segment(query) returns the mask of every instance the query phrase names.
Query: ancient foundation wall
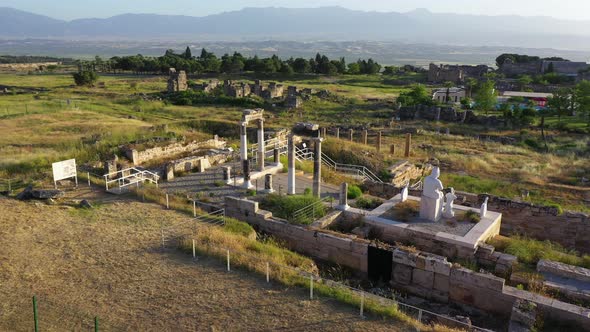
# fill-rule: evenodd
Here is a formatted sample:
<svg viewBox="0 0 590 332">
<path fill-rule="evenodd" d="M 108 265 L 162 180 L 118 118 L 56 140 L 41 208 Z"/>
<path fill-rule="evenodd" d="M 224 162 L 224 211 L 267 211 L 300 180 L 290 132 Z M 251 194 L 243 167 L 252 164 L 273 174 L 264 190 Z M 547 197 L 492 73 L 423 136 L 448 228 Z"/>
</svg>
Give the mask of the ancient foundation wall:
<svg viewBox="0 0 590 332">
<path fill-rule="evenodd" d="M 201 142 L 192 142 L 187 144 L 179 143 L 175 143 L 162 147 L 157 147 L 141 151 L 131 148 L 124 148 L 122 149 L 126 157 L 136 165 L 152 160 L 172 157 L 179 154 L 193 151 L 205 148 L 224 148 L 227 143 L 216 136 L 213 139 Z"/>
<path fill-rule="evenodd" d="M 271 212 L 258 209 L 258 202 L 230 197 L 225 197 L 226 216 L 246 221 L 258 231 L 270 234 L 287 243 L 290 249 L 323 260 L 328 261 L 348 267 L 365 274 L 367 273 L 368 249 L 369 242 L 335 234 L 323 232 L 309 227 L 293 225 L 283 220 L 273 217 Z"/>
</svg>

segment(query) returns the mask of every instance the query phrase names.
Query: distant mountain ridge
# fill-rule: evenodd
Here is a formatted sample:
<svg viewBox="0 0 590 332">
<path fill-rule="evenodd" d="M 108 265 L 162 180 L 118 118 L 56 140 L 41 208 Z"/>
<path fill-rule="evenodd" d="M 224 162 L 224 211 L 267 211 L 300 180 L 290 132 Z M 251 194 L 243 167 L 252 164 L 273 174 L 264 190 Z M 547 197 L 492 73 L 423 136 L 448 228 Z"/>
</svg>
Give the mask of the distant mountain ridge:
<svg viewBox="0 0 590 332">
<path fill-rule="evenodd" d="M 590 49 L 590 21 L 571 21 L 545 17 L 491 16 L 431 13 L 427 10 L 421 9 L 406 13 L 357 11 L 338 7 L 326 7 L 305 9 L 277 8 L 246 8 L 241 10 L 201 17 L 174 15 L 140 14 L 125 14 L 103 19 L 79 19 L 71 21 L 59 20 L 10 8 L 2 7 L 0 11 L 0 38 L 83 38 L 107 40 L 121 39 L 166 40 L 170 39 L 235 41 L 252 40 L 296 40 L 300 41 L 335 40 L 357 40 L 390 41 L 454 45 L 481 45 L 533 47 L 547 47 L 569 49 Z"/>
</svg>

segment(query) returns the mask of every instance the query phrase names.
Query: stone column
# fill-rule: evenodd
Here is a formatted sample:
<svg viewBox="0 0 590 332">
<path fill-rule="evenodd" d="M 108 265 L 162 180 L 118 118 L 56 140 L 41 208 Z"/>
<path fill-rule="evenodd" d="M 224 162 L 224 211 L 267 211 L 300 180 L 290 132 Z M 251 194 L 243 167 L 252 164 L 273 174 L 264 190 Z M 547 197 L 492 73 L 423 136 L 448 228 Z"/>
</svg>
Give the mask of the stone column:
<svg viewBox="0 0 590 332">
<path fill-rule="evenodd" d="M 338 126 L 336 129 L 336 138 L 339 139 L 340 139 L 340 129 Z"/>
<path fill-rule="evenodd" d="M 346 210 L 349 208 L 348 204 L 348 200 L 347 196 L 348 192 L 348 183 L 342 183 L 341 185 L 339 197 L 339 205 L 337 208 L 340 210 Z"/>
<path fill-rule="evenodd" d="M 406 135 L 405 152 L 405 156 L 406 158 L 410 157 L 411 153 L 411 134 L 409 133 L 407 134 Z"/>
<path fill-rule="evenodd" d="M 266 150 L 264 138 L 264 119 L 263 121 L 262 119 L 258 121 L 258 151 L 257 155 L 258 163 L 258 170 L 262 172 L 263 170 L 264 172 L 265 164 Z"/>
<path fill-rule="evenodd" d="M 240 153 L 242 164 L 243 167 L 245 161 L 248 159 L 247 140 L 247 123 L 243 122 L 240 127 L 240 139 L 241 137 L 240 146 Z"/>
<path fill-rule="evenodd" d="M 350 137 L 350 141 L 353 142 L 354 134 L 354 130 L 352 129 L 350 129 L 349 133 Z"/>
<path fill-rule="evenodd" d="M 392 144 L 390 146 L 390 154 L 395 155 L 395 146 L 396 145 Z"/>
<path fill-rule="evenodd" d="M 275 147 L 273 151 L 273 160 L 275 164 L 280 165 L 280 151 L 278 147 Z"/>
<path fill-rule="evenodd" d="M 271 174 L 266 174 L 265 177 L 265 190 L 264 192 L 269 194 L 274 192 L 273 187 L 273 175 Z"/>
<path fill-rule="evenodd" d="M 244 179 L 243 188 L 248 189 L 252 188 L 253 186 L 251 182 L 250 167 L 250 161 L 246 159 L 243 163 L 243 167 Z"/>
<path fill-rule="evenodd" d="M 382 132 L 380 131 L 379 130 L 377 138 L 376 147 L 377 152 L 379 152 L 381 151 L 382 143 Z"/>
<path fill-rule="evenodd" d="M 322 137 L 325 138 L 327 137 L 327 128 L 323 127 L 322 130 Z"/>
<path fill-rule="evenodd" d="M 228 184 L 231 184 L 231 166 L 224 166 L 223 168 L 222 166 L 223 174 L 223 181 Z"/>
<path fill-rule="evenodd" d="M 363 133 L 363 144 L 367 145 L 368 143 L 368 130 L 364 130 Z"/>
<path fill-rule="evenodd" d="M 296 190 L 295 185 L 296 187 L 295 178 L 295 147 L 293 135 L 289 135 L 288 140 L 288 182 L 287 195 L 294 195 Z"/>
<path fill-rule="evenodd" d="M 321 196 L 321 172 L 322 160 L 321 156 L 322 156 L 321 144 L 323 139 L 321 138 L 316 138 L 314 146 L 314 162 L 313 185 L 313 196 L 320 198 Z"/>
</svg>

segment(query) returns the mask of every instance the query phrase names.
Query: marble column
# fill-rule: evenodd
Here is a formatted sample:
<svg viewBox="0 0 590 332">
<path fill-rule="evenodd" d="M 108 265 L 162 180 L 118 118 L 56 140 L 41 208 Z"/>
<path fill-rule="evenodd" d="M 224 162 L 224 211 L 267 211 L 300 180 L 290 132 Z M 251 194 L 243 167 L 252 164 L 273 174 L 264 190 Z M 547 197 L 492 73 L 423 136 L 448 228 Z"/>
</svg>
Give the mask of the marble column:
<svg viewBox="0 0 590 332">
<path fill-rule="evenodd" d="M 340 139 L 340 128 L 338 128 L 340 127 L 336 128 L 336 138 L 339 139 Z"/>
<path fill-rule="evenodd" d="M 350 137 L 349 137 L 351 142 L 353 142 L 354 138 L 354 130 L 352 129 L 350 129 L 349 133 Z"/>
<path fill-rule="evenodd" d="M 363 133 L 363 144 L 367 145 L 368 143 L 368 130 L 364 130 Z"/>
<path fill-rule="evenodd" d="M 273 153 L 273 162 L 278 165 L 280 165 L 281 164 L 280 159 L 280 151 L 278 146 L 274 148 Z"/>
<path fill-rule="evenodd" d="M 346 210 L 349 208 L 348 203 L 348 196 L 347 198 L 348 190 L 348 183 L 342 183 L 340 189 L 339 200 L 339 204 L 337 208 L 340 210 Z"/>
<path fill-rule="evenodd" d="M 252 188 L 253 186 L 252 182 L 251 184 L 250 164 L 250 160 L 246 159 L 243 163 L 243 169 L 244 179 L 243 188 L 248 189 Z"/>
<path fill-rule="evenodd" d="M 295 195 L 296 188 L 295 177 L 295 145 L 293 136 L 289 134 L 288 143 L 288 182 L 287 195 Z"/>
<path fill-rule="evenodd" d="M 266 150 L 264 138 L 264 119 L 263 121 L 262 119 L 258 121 L 258 150 L 257 154 L 258 164 L 258 170 L 262 172 L 263 170 L 264 172 L 265 164 Z"/>
<path fill-rule="evenodd" d="M 314 141 L 314 153 L 313 188 L 313 196 L 320 198 L 321 196 L 321 175 L 322 157 L 321 159 L 322 153 L 321 145 L 323 138 L 316 138 Z"/>
<path fill-rule="evenodd" d="M 380 152 L 382 147 L 382 133 L 383 132 L 379 131 L 377 136 L 376 147 L 377 152 Z"/>
</svg>

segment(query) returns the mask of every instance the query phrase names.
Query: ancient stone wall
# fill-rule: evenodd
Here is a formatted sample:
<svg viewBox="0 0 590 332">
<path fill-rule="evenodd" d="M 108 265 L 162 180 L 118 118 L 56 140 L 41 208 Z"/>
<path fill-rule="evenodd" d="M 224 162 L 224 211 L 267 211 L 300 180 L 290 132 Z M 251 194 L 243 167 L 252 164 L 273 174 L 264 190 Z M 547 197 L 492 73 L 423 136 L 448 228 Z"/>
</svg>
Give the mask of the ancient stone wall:
<svg viewBox="0 0 590 332">
<path fill-rule="evenodd" d="M 453 303 L 479 309 L 509 318 L 514 304 L 518 299 L 534 302 L 543 314 L 556 320 L 571 322 L 579 326 L 581 330 L 590 331 L 590 309 L 580 307 L 511 287 L 505 285 L 505 279 L 486 273 L 478 273 L 448 262 L 446 257 L 402 248 L 394 248 L 392 252 L 392 260 L 391 283 L 395 288 L 402 289 L 412 294 L 444 303 Z M 249 223 L 257 230 L 270 234 L 284 241 L 292 249 L 308 255 L 352 268 L 364 274 L 368 274 L 368 252 L 369 242 L 349 236 L 323 232 L 316 228 L 292 225 L 280 219 L 273 218 L 271 212 L 260 210 L 257 202 L 238 198 L 226 197 L 225 203 L 226 215 Z"/>
<path fill-rule="evenodd" d="M 153 148 L 139 151 L 131 147 L 125 147 L 121 149 L 126 156 L 135 166 L 148 161 L 165 158 L 169 158 L 179 154 L 193 151 L 205 148 L 224 148 L 227 143 L 216 136 L 213 139 L 201 142 L 192 142 L 187 144 L 179 143 L 174 143 L 166 146 Z"/>
<path fill-rule="evenodd" d="M 342 235 L 333 234 L 309 227 L 293 225 L 283 220 L 273 217 L 271 212 L 258 209 L 258 202 L 230 197 L 226 197 L 225 202 L 226 216 L 245 221 L 252 225 L 256 230 L 271 234 L 281 240 L 286 242 L 291 249 L 319 259 L 325 260 L 351 268 L 364 274 L 367 274 L 367 260 L 369 242 Z"/>
<path fill-rule="evenodd" d="M 170 68 L 167 88 L 168 92 L 175 92 L 184 91 L 188 90 L 188 83 L 187 76 L 185 71 L 181 71 L 177 72 L 175 68 Z"/>
</svg>

